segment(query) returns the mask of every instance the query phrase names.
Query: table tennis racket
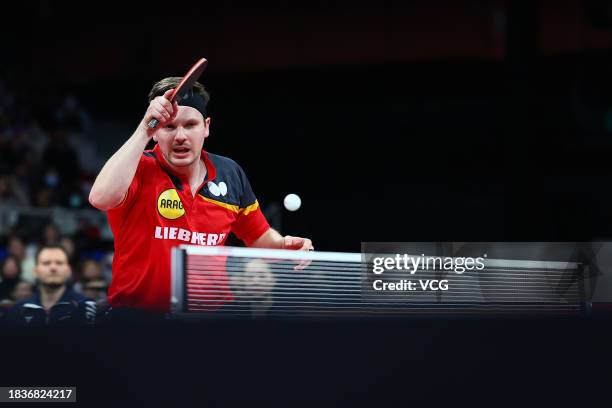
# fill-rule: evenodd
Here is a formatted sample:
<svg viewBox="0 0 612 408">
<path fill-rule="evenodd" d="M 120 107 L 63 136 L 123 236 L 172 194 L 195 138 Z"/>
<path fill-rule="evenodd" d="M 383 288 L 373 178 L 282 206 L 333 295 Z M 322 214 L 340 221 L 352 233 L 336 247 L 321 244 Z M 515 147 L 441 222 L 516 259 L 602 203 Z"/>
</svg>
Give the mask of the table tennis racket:
<svg viewBox="0 0 612 408">
<path fill-rule="evenodd" d="M 201 75 L 208 61 L 204 58 L 202 58 L 193 65 L 178 85 L 170 95 L 170 99 L 169 100 L 171 103 L 176 102 L 178 103 L 182 99 L 186 92 L 190 90 L 197 81 Z M 148 127 L 152 129 L 156 127 L 159 123 L 158 119 L 153 119 L 148 123 Z"/>
</svg>

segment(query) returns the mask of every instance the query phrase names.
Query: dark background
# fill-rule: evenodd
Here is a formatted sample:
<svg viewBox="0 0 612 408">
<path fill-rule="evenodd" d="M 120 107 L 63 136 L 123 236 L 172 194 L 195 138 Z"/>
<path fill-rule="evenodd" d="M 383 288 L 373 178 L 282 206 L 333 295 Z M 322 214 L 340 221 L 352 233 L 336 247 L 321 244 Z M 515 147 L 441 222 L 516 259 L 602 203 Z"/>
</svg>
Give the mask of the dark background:
<svg viewBox="0 0 612 408">
<path fill-rule="evenodd" d="M 612 2 L 603 0 L 517 1 L 414 1 L 256 2 L 220 0 L 137 4 L 114 2 L 72 5 L 44 1 L 20 2 L 5 18 L 0 73 L 42 117 L 48 102 L 74 91 L 96 120 L 119 122 L 128 131 L 97 142 L 106 156 L 118 147 L 140 120 L 151 84 L 163 76 L 180 75 L 201 55 L 210 61 L 202 80 L 211 92 L 212 131 L 205 148 L 233 158 L 244 167 L 264 208 L 292 191 L 301 195 L 304 204 L 297 213 L 283 213 L 283 233 L 311 237 L 319 250 L 358 251 L 362 241 L 530 241 L 584 241 L 611 238 L 609 160 L 612 144 Z M 6 335 L 7 347 L 38 351 L 9 361 L 17 369 L 2 382 L 38 385 L 77 383 L 89 401 L 110 402 L 115 396 L 137 401 L 215 403 L 352 406 L 365 402 L 428 405 L 483 403 L 519 405 L 584 404 L 607 401 L 605 388 L 611 378 L 609 322 L 597 320 L 443 320 L 376 323 L 211 325 L 193 328 L 114 331 Z"/>
<path fill-rule="evenodd" d="M 185 2 L 170 8 L 159 2 L 145 6 L 107 2 L 94 8 L 38 2 L 24 3 L 12 22 L 18 25 L 11 31 L 2 69 L 9 82 L 26 88 L 33 106 L 74 91 L 95 119 L 124 124 L 125 134 L 106 134 L 101 154 L 106 158 L 127 138 L 146 108 L 146 95 L 152 83 L 163 76 L 180 75 L 201 55 L 211 61 L 203 78 L 212 95 L 212 133 L 205 146 L 209 151 L 232 157 L 245 168 L 264 207 L 293 191 L 302 196 L 303 206 L 297 213 L 283 213 L 283 233 L 312 237 L 319 249 L 358 251 L 361 241 L 526 240 L 585 240 L 610 238 L 608 177 L 612 127 L 611 79 L 612 13 L 607 1 L 384 1 L 288 2 L 266 1 L 254 5 L 247 1 Z"/>
</svg>

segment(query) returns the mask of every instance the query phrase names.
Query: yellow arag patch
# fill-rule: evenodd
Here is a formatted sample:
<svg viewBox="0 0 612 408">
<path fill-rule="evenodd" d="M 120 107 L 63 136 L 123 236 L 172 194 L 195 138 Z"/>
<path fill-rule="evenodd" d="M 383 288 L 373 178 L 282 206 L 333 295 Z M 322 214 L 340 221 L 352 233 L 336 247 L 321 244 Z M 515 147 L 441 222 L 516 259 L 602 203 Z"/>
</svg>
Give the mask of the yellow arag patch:
<svg viewBox="0 0 612 408">
<path fill-rule="evenodd" d="M 164 218 L 171 219 L 176 219 L 184 215 L 185 211 L 183 205 L 177 192 L 175 189 L 169 189 L 162 192 L 159 196 L 157 201 L 157 205 L 158 211 Z"/>
</svg>

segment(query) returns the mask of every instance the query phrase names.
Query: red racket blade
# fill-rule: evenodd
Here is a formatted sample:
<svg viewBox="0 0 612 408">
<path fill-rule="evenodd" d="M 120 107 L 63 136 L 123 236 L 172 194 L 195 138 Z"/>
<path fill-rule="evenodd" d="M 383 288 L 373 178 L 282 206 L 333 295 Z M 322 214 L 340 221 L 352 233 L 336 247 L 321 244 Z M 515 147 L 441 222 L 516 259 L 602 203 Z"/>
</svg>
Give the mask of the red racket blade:
<svg viewBox="0 0 612 408">
<path fill-rule="evenodd" d="M 173 101 L 179 102 L 182 98 L 184 96 L 184 92 L 190 90 L 197 81 L 201 75 L 206 66 L 207 62 L 206 58 L 202 58 L 195 63 L 183 78 L 177 87 L 176 87 L 171 95 L 170 102 L 175 102 Z"/>
<path fill-rule="evenodd" d="M 186 92 L 192 88 L 197 81 L 201 75 L 207 64 L 207 60 L 204 58 L 202 58 L 196 62 L 185 75 L 179 84 L 174 90 L 170 96 L 170 102 L 180 102 Z M 152 119 L 148 124 L 149 128 L 155 128 L 159 123 L 156 119 Z"/>
</svg>

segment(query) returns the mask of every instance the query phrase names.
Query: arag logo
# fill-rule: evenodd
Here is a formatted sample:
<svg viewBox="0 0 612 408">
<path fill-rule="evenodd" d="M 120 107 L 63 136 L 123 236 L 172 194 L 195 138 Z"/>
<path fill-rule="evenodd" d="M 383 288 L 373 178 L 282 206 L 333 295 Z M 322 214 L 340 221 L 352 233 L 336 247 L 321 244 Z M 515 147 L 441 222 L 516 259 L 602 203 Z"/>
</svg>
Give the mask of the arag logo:
<svg viewBox="0 0 612 408">
<path fill-rule="evenodd" d="M 158 211 L 164 218 L 169 219 L 176 219 L 184 215 L 185 211 L 183 205 L 177 192 L 175 189 L 169 189 L 162 192 L 159 196 L 157 201 L 157 205 Z"/>
</svg>

